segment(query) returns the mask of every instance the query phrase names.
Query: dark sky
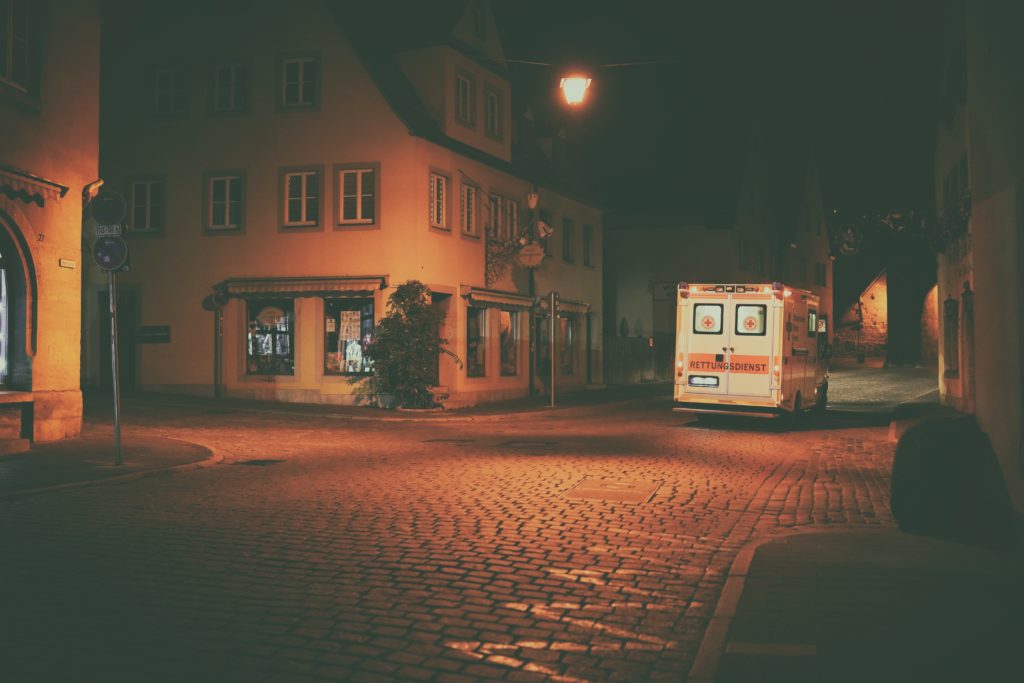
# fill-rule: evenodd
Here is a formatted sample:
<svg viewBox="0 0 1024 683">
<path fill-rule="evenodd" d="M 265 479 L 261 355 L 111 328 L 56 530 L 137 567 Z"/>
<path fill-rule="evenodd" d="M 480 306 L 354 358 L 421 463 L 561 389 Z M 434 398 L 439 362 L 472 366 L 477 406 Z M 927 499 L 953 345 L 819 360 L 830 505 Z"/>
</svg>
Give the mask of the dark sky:
<svg viewBox="0 0 1024 683">
<path fill-rule="evenodd" d="M 650 202 L 670 207 L 687 193 L 711 192 L 723 166 L 732 166 L 756 120 L 769 144 L 784 150 L 802 136 L 808 138 L 817 158 L 826 207 L 851 212 L 870 212 L 929 204 L 932 190 L 930 162 L 934 134 L 937 58 L 941 37 L 941 2 L 909 1 L 707 3 L 631 1 L 613 2 L 494 2 L 507 57 L 564 64 L 573 61 L 587 65 L 669 59 L 666 64 L 595 70 L 593 97 L 583 109 L 569 112 L 555 102 L 558 69 L 510 64 L 513 80 L 535 99 L 547 101 L 579 143 L 594 183 L 613 207 Z"/>
</svg>

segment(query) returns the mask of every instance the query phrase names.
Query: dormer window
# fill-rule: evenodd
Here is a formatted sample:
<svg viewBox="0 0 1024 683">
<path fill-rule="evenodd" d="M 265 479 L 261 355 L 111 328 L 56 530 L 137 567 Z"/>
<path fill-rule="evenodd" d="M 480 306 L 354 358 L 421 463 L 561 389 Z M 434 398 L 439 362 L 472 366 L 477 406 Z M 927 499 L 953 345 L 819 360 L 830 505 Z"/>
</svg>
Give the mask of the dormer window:
<svg viewBox="0 0 1024 683">
<path fill-rule="evenodd" d="M 503 133 L 502 118 L 501 96 L 499 92 L 489 87 L 485 89 L 485 131 L 488 136 L 493 138 L 500 139 Z"/>
<path fill-rule="evenodd" d="M 475 126 L 475 85 L 473 80 L 469 75 L 462 72 L 457 72 L 455 78 L 455 111 L 456 119 L 462 123 L 471 126 Z"/>
</svg>

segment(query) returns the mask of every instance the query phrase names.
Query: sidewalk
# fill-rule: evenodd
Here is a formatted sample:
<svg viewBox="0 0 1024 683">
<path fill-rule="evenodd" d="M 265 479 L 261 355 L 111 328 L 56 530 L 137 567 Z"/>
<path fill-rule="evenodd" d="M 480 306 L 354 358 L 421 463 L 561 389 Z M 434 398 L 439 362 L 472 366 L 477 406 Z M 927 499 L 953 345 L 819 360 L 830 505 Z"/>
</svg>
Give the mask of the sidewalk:
<svg viewBox="0 0 1024 683">
<path fill-rule="evenodd" d="M 744 683 L 755 681 L 817 682 L 824 681 L 1020 681 L 1019 637 L 1024 631 L 1024 568 L 1019 557 L 1004 556 L 982 549 L 889 530 L 803 532 L 749 547 L 737 556 L 689 679 L 693 682 Z"/>
</svg>

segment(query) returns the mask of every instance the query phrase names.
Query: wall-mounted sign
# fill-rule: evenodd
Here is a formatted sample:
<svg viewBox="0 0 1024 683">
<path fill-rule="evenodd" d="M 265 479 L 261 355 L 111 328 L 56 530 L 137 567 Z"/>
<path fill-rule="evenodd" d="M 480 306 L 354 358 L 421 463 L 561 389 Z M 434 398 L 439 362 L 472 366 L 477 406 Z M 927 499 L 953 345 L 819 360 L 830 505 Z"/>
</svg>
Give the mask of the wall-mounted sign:
<svg viewBox="0 0 1024 683">
<path fill-rule="evenodd" d="M 75 269 L 77 266 L 77 261 L 70 259 L 61 258 L 59 261 L 59 267 L 71 269 Z"/>
<path fill-rule="evenodd" d="M 120 236 L 122 233 L 122 229 L 120 224 L 95 224 L 95 233 L 97 237 L 112 236 Z"/>
<path fill-rule="evenodd" d="M 157 344 L 170 343 L 171 339 L 171 329 L 169 325 L 150 325 L 148 326 L 141 326 L 138 331 L 137 339 L 139 343 L 148 344 Z"/>
<path fill-rule="evenodd" d="M 539 266 L 543 261 L 545 254 L 543 247 L 539 243 L 533 242 L 522 247 L 519 252 L 517 257 L 521 266 L 528 268 L 534 268 Z"/>
</svg>

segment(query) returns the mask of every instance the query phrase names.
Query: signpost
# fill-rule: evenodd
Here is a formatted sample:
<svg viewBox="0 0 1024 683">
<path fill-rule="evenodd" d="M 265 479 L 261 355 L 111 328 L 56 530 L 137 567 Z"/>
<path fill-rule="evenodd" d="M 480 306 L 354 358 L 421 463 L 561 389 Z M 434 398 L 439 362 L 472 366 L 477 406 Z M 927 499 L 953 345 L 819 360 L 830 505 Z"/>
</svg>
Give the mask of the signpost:
<svg viewBox="0 0 1024 683">
<path fill-rule="evenodd" d="M 92 251 L 94 260 L 98 266 L 108 274 L 109 297 L 109 307 L 111 319 L 111 343 L 115 453 L 115 465 L 121 465 L 120 395 L 119 381 L 116 290 L 115 271 L 123 267 L 128 258 L 128 247 L 121 234 L 121 224 L 126 212 L 126 206 L 123 198 L 115 192 L 103 191 L 93 199 L 89 206 L 91 214 L 96 223 L 96 237 Z"/>
<path fill-rule="evenodd" d="M 549 329 L 550 344 L 549 345 L 550 371 L 550 407 L 555 407 L 555 388 L 556 366 L 555 355 L 556 357 L 556 327 L 558 323 L 557 311 L 558 299 L 558 293 L 552 290 L 550 294 L 549 312 L 550 316 Z"/>
</svg>

